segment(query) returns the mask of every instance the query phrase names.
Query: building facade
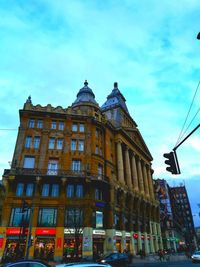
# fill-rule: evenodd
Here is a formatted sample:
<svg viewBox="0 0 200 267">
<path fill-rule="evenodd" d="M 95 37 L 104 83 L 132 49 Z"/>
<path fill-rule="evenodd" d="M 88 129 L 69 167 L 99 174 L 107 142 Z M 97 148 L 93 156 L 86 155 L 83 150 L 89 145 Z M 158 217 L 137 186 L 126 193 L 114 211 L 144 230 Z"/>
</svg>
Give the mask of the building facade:
<svg viewBox="0 0 200 267">
<path fill-rule="evenodd" d="M 176 251 L 176 252 L 180 250 L 180 248 L 184 242 L 185 237 L 184 237 L 182 229 L 183 229 L 183 223 L 181 218 L 178 213 L 177 206 L 175 206 L 171 203 L 174 201 L 173 195 L 170 194 L 170 188 L 166 180 L 162 179 L 155 179 L 154 182 L 155 193 L 158 200 L 159 200 L 160 206 L 160 221 L 162 236 L 163 244 L 163 248 L 170 251 Z"/>
<path fill-rule="evenodd" d="M 100 253 L 107 254 L 111 252 L 129 250 L 134 256 L 141 250 L 145 250 L 146 254 L 162 249 L 162 243 L 159 219 L 159 204 L 155 197 L 153 188 L 151 163 L 152 157 L 143 139 L 135 122 L 130 115 L 123 96 L 115 83 L 114 88 L 101 108 L 97 103 L 93 92 L 85 80 L 84 87 L 79 90 L 75 102 L 67 108 L 37 105 L 33 105 L 30 96 L 19 113 L 21 118 L 11 168 L 4 171 L 3 180 L 6 192 L 6 196 L 2 213 L 2 224 L 0 231 L 3 240 L 0 249 L 0 256 L 5 258 L 12 252 L 14 257 L 25 251 L 31 258 L 50 259 L 59 260 L 76 256 L 87 258 L 91 258 Z"/>
<path fill-rule="evenodd" d="M 194 226 L 193 217 L 191 210 L 189 199 L 187 193 L 186 187 L 181 185 L 182 186 L 175 187 L 171 187 L 170 190 L 170 194 L 172 206 L 172 208 L 174 216 L 178 217 L 181 222 L 181 231 L 183 235 L 182 245 L 181 248 L 182 250 L 186 250 L 191 253 L 192 251 L 196 250 L 197 244 L 197 239 L 195 230 Z"/>
</svg>

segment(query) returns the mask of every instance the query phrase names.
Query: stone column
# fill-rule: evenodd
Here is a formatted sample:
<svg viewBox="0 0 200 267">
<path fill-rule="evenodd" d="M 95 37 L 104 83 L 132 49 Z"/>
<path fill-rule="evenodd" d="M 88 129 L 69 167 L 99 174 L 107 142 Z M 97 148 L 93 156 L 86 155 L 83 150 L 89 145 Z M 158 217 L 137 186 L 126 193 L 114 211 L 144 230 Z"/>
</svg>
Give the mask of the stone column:
<svg viewBox="0 0 200 267">
<path fill-rule="evenodd" d="M 142 250 L 142 244 L 141 237 L 141 233 L 142 232 L 138 231 L 138 251 Z"/>
<path fill-rule="evenodd" d="M 145 194 L 147 197 L 148 198 L 149 198 L 149 194 L 150 196 L 149 191 L 149 187 L 147 174 L 146 165 L 144 161 L 143 164 L 143 172 L 144 184 L 144 188 Z"/>
<path fill-rule="evenodd" d="M 135 155 L 133 152 L 132 159 L 132 163 L 131 161 L 132 167 L 132 175 L 133 185 L 133 189 L 136 191 L 138 191 L 138 180 L 137 169 L 136 164 Z"/>
<path fill-rule="evenodd" d="M 127 184 L 129 188 L 132 188 L 131 172 L 130 164 L 129 151 L 129 150 L 127 146 L 126 147 L 125 154 L 125 158 L 126 174 L 126 178 Z"/>
<path fill-rule="evenodd" d="M 122 145 L 120 141 L 118 141 L 117 144 L 117 160 L 118 176 L 118 180 L 122 183 L 124 184 L 124 173 L 123 160 L 122 149 Z"/>
<path fill-rule="evenodd" d="M 145 232 L 144 235 L 144 240 L 145 252 L 148 256 L 149 253 L 149 244 L 147 232 Z"/>
<path fill-rule="evenodd" d="M 143 177 L 141 165 L 141 160 L 142 159 L 138 158 L 137 163 L 138 178 L 139 184 L 139 189 L 141 194 L 144 194 L 144 188 Z"/>
<path fill-rule="evenodd" d="M 148 179 L 149 189 L 151 199 L 154 199 L 154 193 L 153 182 L 151 172 L 150 166 L 148 164 L 147 167 L 147 175 Z"/>
</svg>

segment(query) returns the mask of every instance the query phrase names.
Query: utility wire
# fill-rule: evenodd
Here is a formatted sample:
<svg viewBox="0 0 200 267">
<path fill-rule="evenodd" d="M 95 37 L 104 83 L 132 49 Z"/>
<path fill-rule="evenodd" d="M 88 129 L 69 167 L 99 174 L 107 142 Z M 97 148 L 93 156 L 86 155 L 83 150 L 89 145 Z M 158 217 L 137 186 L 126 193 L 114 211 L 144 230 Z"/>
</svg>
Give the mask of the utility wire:
<svg viewBox="0 0 200 267">
<path fill-rule="evenodd" d="M 19 129 L 17 129 L 0 129 L 0 131 L 15 131 Z"/>
<path fill-rule="evenodd" d="M 175 146 L 175 148 L 178 144 L 179 142 L 180 144 L 181 140 L 189 127 L 199 111 L 198 109 L 198 111 L 195 115 L 195 116 L 192 120 L 187 128 L 184 132 L 183 134 L 183 131 L 186 123 L 191 110 L 192 106 L 194 102 L 194 100 L 198 91 L 200 83 L 200 81 L 199 81 L 194 95 L 191 103 L 186 117 L 180 133 L 176 143 Z"/>
</svg>

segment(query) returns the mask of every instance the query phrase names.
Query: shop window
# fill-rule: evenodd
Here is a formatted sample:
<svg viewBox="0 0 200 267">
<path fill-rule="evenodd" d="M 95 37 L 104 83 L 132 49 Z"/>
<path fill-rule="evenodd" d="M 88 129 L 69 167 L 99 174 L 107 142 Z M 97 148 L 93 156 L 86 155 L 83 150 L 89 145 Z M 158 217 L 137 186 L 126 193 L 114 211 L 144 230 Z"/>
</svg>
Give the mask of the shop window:
<svg viewBox="0 0 200 267">
<path fill-rule="evenodd" d="M 34 148 L 37 149 L 39 148 L 40 144 L 40 137 L 39 136 L 35 136 L 34 139 Z"/>
<path fill-rule="evenodd" d="M 35 120 L 34 119 L 30 119 L 28 123 L 28 128 L 34 128 L 35 122 Z"/>
<path fill-rule="evenodd" d="M 59 122 L 59 130 L 64 130 L 64 122 Z"/>
<path fill-rule="evenodd" d="M 77 140 L 73 139 L 71 141 L 71 151 L 75 151 L 76 150 Z"/>
<path fill-rule="evenodd" d="M 83 225 L 83 211 L 81 209 L 77 208 L 70 208 L 65 210 L 65 227 L 79 229 L 77 228 L 81 228 Z"/>
<path fill-rule="evenodd" d="M 42 120 L 38 120 L 37 123 L 37 128 L 42 129 L 43 127 L 43 121 Z"/>
<path fill-rule="evenodd" d="M 26 196 L 33 196 L 33 194 L 34 184 L 32 183 L 28 183 L 26 187 Z"/>
<path fill-rule="evenodd" d="M 72 160 L 72 171 L 77 172 L 81 171 L 81 161 L 79 160 Z"/>
<path fill-rule="evenodd" d="M 52 121 L 51 124 L 51 129 L 56 129 L 57 127 L 57 122 L 56 121 Z"/>
<path fill-rule="evenodd" d="M 79 140 L 78 143 L 78 150 L 80 151 L 84 151 L 84 140 Z"/>
<path fill-rule="evenodd" d="M 49 142 L 48 148 L 50 149 L 54 149 L 55 143 L 55 138 L 51 138 L 50 137 Z"/>
<path fill-rule="evenodd" d="M 41 208 L 39 211 L 38 222 L 38 226 L 43 227 L 54 227 L 56 226 L 57 216 L 57 209 L 51 208 Z"/>
<path fill-rule="evenodd" d="M 31 136 L 27 136 L 25 142 L 25 148 L 31 148 L 32 138 Z"/>
<path fill-rule="evenodd" d="M 50 175 L 57 175 L 58 171 L 58 160 L 52 160 L 54 159 L 50 160 L 49 161 L 48 166 L 48 170 L 47 174 Z"/>
<path fill-rule="evenodd" d="M 30 210 L 29 208 L 26 212 L 22 213 L 22 209 L 20 208 L 12 208 L 11 213 L 9 224 L 9 226 L 14 227 L 21 227 L 22 225 L 26 227 L 30 226 L 29 225 L 30 215 Z"/>
<path fill-rule="evenodd" d="M 72 130 L 73 132 L 77 132 L 78 130 L 78 125 L 75 123 L 73 123 L 72 126 Z"/>
<path fill-rule="evenodd" d="M 80 123 L 79 127 L 79 131 L 82 132 L 86 131 L 85 130 L 85 125 L 81 123 Z"/>
<path fill-rule="evenodd" d="M 24 188 L 24 184 L 22 183 L 18 183 L 17 185 L 16 192 L 16 196 L 23 196 Z"/>
<path fill-rule="evenodd" d="M 103 228 L 103 212 L 99 211 L 96 211 L 95 216 L 96 214 L 95 218 L 96 216 L 96 223 L 95 228 Z"/>
<path fill-rule="evenodd" d="M 31 156 L 25 156 L 24 158 L 24 162 L 23 167 L 26 168 L 34 168 L 35 162 L 35 157 Z"/>
<path fill-rule="evenodd" d="M 57 150 L 62 150 L 63 144 L 63 139 L 58 139 L 57 142 Z"/>
<path fill-rule="evenodd" d="M 103 197 L 103 192 L 99 189 L 95 189 L 95 200 L 100 201 L 102 201 Z"/>
</svg>

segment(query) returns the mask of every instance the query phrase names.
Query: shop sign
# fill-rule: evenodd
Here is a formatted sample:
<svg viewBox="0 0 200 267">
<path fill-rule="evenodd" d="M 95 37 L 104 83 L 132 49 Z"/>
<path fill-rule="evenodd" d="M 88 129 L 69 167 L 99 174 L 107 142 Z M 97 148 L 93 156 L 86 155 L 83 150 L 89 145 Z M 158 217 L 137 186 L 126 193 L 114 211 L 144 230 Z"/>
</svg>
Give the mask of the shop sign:
<svg viewBox="0 0 200 267">
<path fill-rule="evenodd" d="M 97 229 L 93 230 L 93 235 L 105 235 L 105 230 L 95 230 Z"/>
<path fill-rule="evenodd" d="M 39 228 L 37 229 L 36 230 L 36 235 L 56 235 L 56 229 L 54 228 L 48 228 L 50 229 L 43 228 Z"/>
<path fill-rule="evenodd" d="M 83 243 L 84 247 L 89 247 L 89 243 L 90 243 L 89 237 L 84 237 L 83 239 Z"/>
<path fill-rule="evenodd" d="M 100 202 L 96 202 L 96 206 L 99 207 L 104 207 L 105 205 L 105 203 Z"/>
<path fill-rule="evenodd" d="M 9 235 L 20 235 L 18 234 L 22 233 L 22 229 L 21 228 L 17 227 L 18 228 L 9 228 L 6 230 L 6 234 Z M 26 227 L 25 232 L 26 235 L 28 231 L 28 230 Z M 21 231 L 19 230 L 21 229 Z"/>
<path fill-rule="evenodd" d="M 122 232 L 118 231 L 116 231 L 116 236 L 122 236 Z"/>
<path fill-rule="evenodd" d="M 145 236 L 143 235 L 141 235 L 141 239 L 144 240 L 145 238 Z"/>
<path fill-rule="evenodd" d="M 57 237 L 57 248 L 61 248 L 62 246 L 62 238 L 61 237 Z"/>
<path fill-rule="evenodd" d="M 75 232 L 75 229 L 73 228 L 65 228 L 64 230 L 64 234 L 74 234 Z M 77 231 L 76 231 L 78 234 L 82 234 L 83 233 L 83 229 L 77 229 Z"/>
<path fill-rule="evenodd" d="M 149 235 L 147 237 L 149 241 L 151 238 L 151 236 Z"/>
<path fill-rule="evenodd" d="M 3 244 L 4 238 L 0 238 L 0 248 L 4 247 L 3 246 Z"/>
</svg>

